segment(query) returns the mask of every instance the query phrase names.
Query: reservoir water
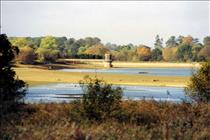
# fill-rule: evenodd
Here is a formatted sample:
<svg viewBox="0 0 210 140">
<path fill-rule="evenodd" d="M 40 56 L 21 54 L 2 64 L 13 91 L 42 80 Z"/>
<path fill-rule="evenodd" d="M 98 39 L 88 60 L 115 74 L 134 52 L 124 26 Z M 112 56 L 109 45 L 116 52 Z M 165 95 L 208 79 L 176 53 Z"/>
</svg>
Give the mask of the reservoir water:
<svg viewBox="0 0 210 140">
<path fill-rule="evenodd" d="M 82 96 L 78 94 L 83 94 L 82 89 L 79 84 L 60 83 L 58 84 L 52 84 L 39 86 L 31 87 L 29 88 L 28 93 L 25 98 L 25 102 L 35 103 L 40 102 L 68 102 L 80 96 Z M 159 101 L 165 101 L 180 102 L 185 99 L 187 99 L 187 98 L 184 93 L 183 88 L 173 87 L 163 87 L 143 86 L 119 86 L 122 87 L 124 92 L 123 95 L 123 99 L 141 100 L 142 99 L 153 99 Z"/>
<path fill-rule="evenodd" d="M 196 70 L 195 68 L 113 68 L 109 69 L 62 69 L 58 71 L 71 72 L 79 72 L 83 73 L 84 72 L 101 73 L 106 73 L 123 74 L 140 74 L 144 75 L 161 76 L 191 76 L 193 71 L 197 71 Z"/>
<path fill-rule="evenodd" d="M 40 102 L 68 102 L 78 97 L 81 97 L 83 93 L 81 88 L 79 84 L 61 83 L 57 84 L 42 85 L 29 88 L 28 93 L 25 98 L 25 102 L 29 102 L 33 103 Z M 142 99 L 152 99 L 160 101 L 165 101 L 180 102 L 183 100 L 189 98 L 185 96 L 184 92 L 184 88 L 172 87 L 165 87 L 143 86 L 130 86 L 126 85 L 128 86 L 121 86 L 123 89 L 123 99 L 141 100 Z M 144 75 L 163 76 L 191 76 L 192 72 L 196 70 L 195 68 L 141 68 L 113 68 L 109 69 L 63 69 L 58 71 L 71 72 L 82 72 L 80 73 L 87 72 L 108 73 L 121 74 L 125 74 L 138 75 L 140 74 Z"/>
</svg>

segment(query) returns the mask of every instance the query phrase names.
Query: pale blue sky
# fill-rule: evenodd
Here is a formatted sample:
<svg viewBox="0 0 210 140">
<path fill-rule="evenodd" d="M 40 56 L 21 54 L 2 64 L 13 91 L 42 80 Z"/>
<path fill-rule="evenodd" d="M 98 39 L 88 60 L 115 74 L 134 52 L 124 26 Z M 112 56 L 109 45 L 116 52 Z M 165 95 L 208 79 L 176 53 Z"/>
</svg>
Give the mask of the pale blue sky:
<svg viewBox="0 0 210 140">
<path fill-rule="evenodd" d="M 158 34 L 166 40 L 172 35 L 191 35 L 200 39 L 201 41 L 204 36 L 210 35 L 209 23 L 210 23 L 209 9 L 210 5 L 208 1 L 197 2 L 193 1 L 157 1 L 153 2 L 151 1 L 147 2 L 143 1 L 72 1 L 55 2 L 49 1 L 42 2 L 30 1 L 26 2 L 16 1 L 3 1 L 2 4 L 1 19 L 2 33 L 5 33 L 9 36 L 41 36 L 48 35 L 72 37 L 77 39 L 87 37 L 87 36 L 98 37 L 105 43 L 110 42 L 120 44 L 126 44 L 130 43 L 137 44 L 144 44 L 153 47 L 155 35 Z"/>
</svg>

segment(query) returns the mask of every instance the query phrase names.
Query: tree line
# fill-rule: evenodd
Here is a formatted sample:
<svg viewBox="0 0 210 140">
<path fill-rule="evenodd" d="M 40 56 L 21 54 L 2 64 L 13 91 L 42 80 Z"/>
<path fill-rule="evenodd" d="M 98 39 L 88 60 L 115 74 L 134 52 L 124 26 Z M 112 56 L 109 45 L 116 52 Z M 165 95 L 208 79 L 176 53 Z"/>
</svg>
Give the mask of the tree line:
<svg viewBox="0 0 210 140">
<path fill-rule="evenodd" d="M 90 37 L 82 38 L 77 40 L 73 38 L 61 37 L 48 36 L 40 37 L 10 37 L 9 39 L 13 46 L 19 47 L 20 51 L 19 55 L 16 58 L 16 60 L 22 63 L 28 64 L 32 63 L 36 60 L 44 63 L 55 62 L 59 58 L 69 58 L 92 59 L 103 59 L 105 54 L 108 53 L 112 54 L 114 60 L 121 61 L 167 61 L 184 62 L 205 61 L 210 58 L 210 36 L 204 37 L 202 43 L 198 39 L 191 36 L 171 36 L 168 40 L 164 42 L 162 38 L 158 34 L 154 41 L 154 46 L 138 45 L 128 44 L 124 45 L 120 45 L 109 43 L 103 44 L 99 38 L 95 37 Z"/>
</svg>

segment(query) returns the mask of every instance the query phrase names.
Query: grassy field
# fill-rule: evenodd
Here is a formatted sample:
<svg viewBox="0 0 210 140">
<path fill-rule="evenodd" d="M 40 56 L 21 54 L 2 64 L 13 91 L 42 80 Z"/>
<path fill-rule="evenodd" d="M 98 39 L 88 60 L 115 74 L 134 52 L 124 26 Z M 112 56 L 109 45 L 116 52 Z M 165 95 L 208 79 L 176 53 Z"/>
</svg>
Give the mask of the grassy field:
<svg viewBox="0 0 210 140">
<path fill-rule="evenodd" d="M 84 76 L 88 75 L 91 77 L 96 77 L 100 79 L 102 79 L 109 83 L 115 84 L 134 85 L 140 85 L 161 86 L 168 86 L 181 87 L 186 86 L 187 82 L 189 81 L 189 77 L 181 76 L 155 76 L 135 75 L 124 74 L 98 73 L 92 73 L 68 72 L 64 72 L 53 70 L 49 70 L 37 68 L 25 67 L 18 67 L 20 68 L 15 68 L 16 73 L 19 78 L 25 81 L 29 84 L 29 86 L 41 84 L 54 83 L 64 83 L 62 82 L 69 83 L 77 83 L 84 78 Z"/>
</svg>

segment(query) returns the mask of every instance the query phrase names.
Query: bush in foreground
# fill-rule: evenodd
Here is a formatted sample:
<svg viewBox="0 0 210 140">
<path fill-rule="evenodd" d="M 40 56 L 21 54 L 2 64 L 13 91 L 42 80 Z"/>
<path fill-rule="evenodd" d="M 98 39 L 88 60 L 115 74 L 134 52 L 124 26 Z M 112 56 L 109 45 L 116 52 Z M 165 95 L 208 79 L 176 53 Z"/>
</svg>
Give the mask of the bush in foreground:
<svg viewBox="0 0 210 140">
<path fill-rule="evenodd" d="M 83 94 L 82 100 L 82 104 L 81 106 L 83 111 L 83 115 L 89 119 L 93 120 L 97 120 L 99 121 L 108 117 L 112 115 L 114 112 L 119 110 L 120 108 L 120 104 L 122 96 L 122 89 L 119 87 L 114 88 L 111 84 L 108 84 L 103 81 L 96 78 L 97 79 L 92 79 L 88 77 L 87 77 L 82 81 L 80 81 L 80 84 L 83 90 L 84 96 Z"/>
<path fill-rule="evenodd" d="M 200 69 L 199 68 L 198 72 L 194 73 L 192 77 L 191 78 L 190 83 L 186 89 L 185 90 L 186 94 L 196 101 L 199 102 L 209 102 L 210 100 L 210 61 L 209 61 L 205 63 L 204 63 Z"/>
</svg>

